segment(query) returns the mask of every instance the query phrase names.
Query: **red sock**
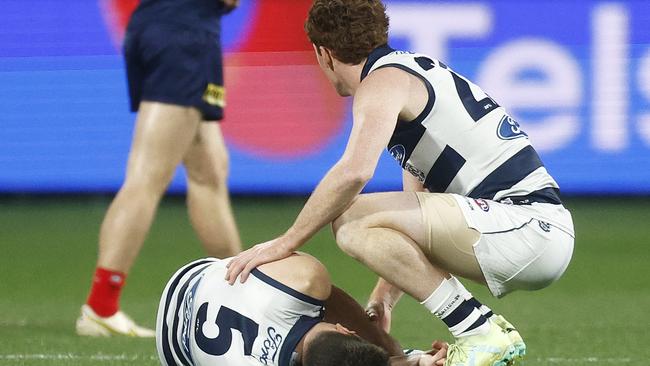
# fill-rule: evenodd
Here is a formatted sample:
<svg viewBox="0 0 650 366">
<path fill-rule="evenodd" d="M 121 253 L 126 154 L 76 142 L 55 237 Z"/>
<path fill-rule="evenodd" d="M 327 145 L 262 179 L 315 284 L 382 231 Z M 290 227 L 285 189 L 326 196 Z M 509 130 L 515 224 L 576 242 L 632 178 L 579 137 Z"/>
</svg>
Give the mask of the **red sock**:
<svg viewBox="0 0 650 366">
<path fill-rule="evenodd" d="M 119 308 L 119 298 L 121 294 L 121 290 L 125 282 L 126 274 L 116 271 L 109 270 L 101 267 L 97 267 L 93 280 L 92 287 L 88 298 L 87 303 L 97 315 L 104 317 L 110 316 L 116 313 Z"/>
</svg>

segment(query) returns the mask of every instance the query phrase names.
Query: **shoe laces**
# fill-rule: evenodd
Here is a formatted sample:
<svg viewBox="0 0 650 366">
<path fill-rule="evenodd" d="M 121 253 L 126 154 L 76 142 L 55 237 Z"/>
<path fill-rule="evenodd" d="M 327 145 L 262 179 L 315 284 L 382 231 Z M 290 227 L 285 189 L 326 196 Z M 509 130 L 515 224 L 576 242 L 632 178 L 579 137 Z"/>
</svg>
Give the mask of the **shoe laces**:
<svg viewBox="0 0 650 366">
<path fill-rule="evenodd" d="M 464 348 L 457 344 L 450 344 L 447 353 L 447 360 L 445 366 L 449 365 L 460 364 L 464 363 L 468 356 Z"/>
</svg>

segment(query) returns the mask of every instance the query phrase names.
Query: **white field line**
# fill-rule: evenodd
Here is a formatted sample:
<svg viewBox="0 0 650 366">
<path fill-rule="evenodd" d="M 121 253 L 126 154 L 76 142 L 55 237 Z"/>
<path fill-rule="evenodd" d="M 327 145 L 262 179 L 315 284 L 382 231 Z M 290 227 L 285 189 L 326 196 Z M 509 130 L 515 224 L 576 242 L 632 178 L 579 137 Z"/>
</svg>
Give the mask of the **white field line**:
<svg viewBox="0 0 650 366">
<path fill-rule="evenodd" d="M 47 361 L 66 360 L 85 360 L 110 362 L 119 361 L 156 361 L 158 357 L 151 355 L 150 356 L 144 355 L 110 354 L 104 354 L 100 353 L 91 355 L 83 355 L 71 353 L 66 353 L 62 354 L 0 354 L 0 361 L 37 360 Z M 549 357 L 547 358 L 539 358 L 535 359 L 536 362 L 556 364 L 590 363 L 599 364 L 626 364 L 635 361 L 630 358 L 611 358 L 589 357 L 564 358 L 562 357 Z"/>
<path fill-rule="evenodd" d="M 7 327 L 13 327 L 11 326 L 18 327 L 24 327 L 28 325 L 28 323 L 26 319 L 18 319 L 16 320 L 0 320 L 0 326 Z"/>
<path fill-rule="evenodd" d="M 580 362 L 581 363 L 595 363 L 599 364 L 603 363 L 608 364 L 621 364 L 630 363 L 634 361 L 633 359 L 629 358 L 611 358 L 589 357 L 577 357 L 573 358 L 555 357 L 550 357 L 546 358 L 537 358 L 536 361 L 541 362 L 556 364 L 572 364 Z"/>
<path fill-rule="evenodd" d="M 80 360 L 103 361 L 109 362 L 118 361 L 139 361 L 150 360 L 154 361 L 158 359 L 156 356 L 150 355 L 138 355 L 116 354 L 104 354 L 100 353 L 91 355 L 83 355 L 71 353 L 65 353 L 63 354 L 0 354 L 0 361 L 34 360 L 52 361 L 57 360 Z"/>
</svg>

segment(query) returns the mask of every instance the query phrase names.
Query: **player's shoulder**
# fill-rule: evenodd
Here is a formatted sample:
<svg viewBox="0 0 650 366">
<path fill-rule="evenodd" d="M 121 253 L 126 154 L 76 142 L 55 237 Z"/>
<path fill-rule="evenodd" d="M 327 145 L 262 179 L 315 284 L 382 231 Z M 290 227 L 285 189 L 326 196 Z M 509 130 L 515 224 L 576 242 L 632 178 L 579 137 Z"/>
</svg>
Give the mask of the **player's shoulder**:
<svg viewBox="0 0 650 366">
<path fill-rule="evenodd" d="M 331 281 L 328 271 L 322 263 L 312 256 L 305 253 L 298 252 L 282 260 L 265 264 L 259 267 L 259 270 L 273 279 L 294 290 L 319 300 L 324 300 L 328 298 L 331 290 Z"/>
</svg>

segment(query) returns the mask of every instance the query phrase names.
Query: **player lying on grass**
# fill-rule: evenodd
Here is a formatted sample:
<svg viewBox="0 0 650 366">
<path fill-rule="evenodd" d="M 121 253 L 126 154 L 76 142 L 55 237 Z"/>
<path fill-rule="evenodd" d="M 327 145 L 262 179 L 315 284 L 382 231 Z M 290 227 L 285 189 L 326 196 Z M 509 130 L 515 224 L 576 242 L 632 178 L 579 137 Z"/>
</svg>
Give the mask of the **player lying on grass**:
<svg viewBox="0 0 650 366">
<path fill-rule="evenodd" d="M 367 317 L 362 307 L 343 291 L 331 285 L 328 272 L 318 260 L 305 254 L 297 253 L 282 260 L 260 266 L 246 283 L 230 286 L 224 279 L 227 261 L 210 258 L 198 260 L 179 269 L 169 281 L 161 297 L 156 326 L 156 343 L 161 364 L 169 366 L 183 365 L 200 366 L 211 365 L 230 366 L 261 365 L 350 366 L 357 365 L 374 366 L 399 365 L 428 366 L 441 365 L 445 362 L 447 344 L 436 340 L 429 355 L 422 353 L 411 356 L 404 356 L 399 344 Z"/>
<path fill-rule="evenodd" d="M 524 355 L 525 344 L 504 318 L 495 316 L 469 293 L 455 276 L 463 277 L 488 286 L 494 296 L 501 297 L 515 290 L 536 290 L 548 286 L 563 274 L 572 256 L 574 237 L 571 215 L 562 205 L 557 184 L 545 168 L 525 133 L 503 108 L 482 90 L 442 62 L 424 54 L 395 50 L 388 46 L 388 16 L 380 0 L 316 0 L 311 9 L 305 27 L 322 71 L 341 96 L 353 96 L 353 125 L 344 154 L 322 179 L 289 230 L 278 238 L 255 246 L 239 255 L 229 263 L 228 279 L 233 284 L 241 272 L 240 281 L 246 281 L 250 270 L 261 264 L 289 256 L 325 225 L 332 224 L 338 246 L 379 275 L 380 279 L 370 300 L 387 314 L 403 291 L 422 303 L 428 310 L 446 324 L 457 341 L 449 347 L 448 365 L 500 366 Z M 382 151 L 386 147 L 403 169 L 403 192 L 359 194 L 374 173 Z"/>
</svg>

